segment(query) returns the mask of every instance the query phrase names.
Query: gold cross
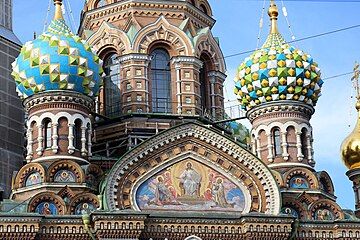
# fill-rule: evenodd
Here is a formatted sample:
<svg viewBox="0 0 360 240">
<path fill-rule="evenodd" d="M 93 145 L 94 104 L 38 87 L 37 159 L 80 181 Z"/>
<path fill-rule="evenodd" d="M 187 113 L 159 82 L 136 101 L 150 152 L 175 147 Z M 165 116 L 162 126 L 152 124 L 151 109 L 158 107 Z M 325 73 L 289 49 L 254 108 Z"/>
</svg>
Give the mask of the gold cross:
<svg viewBox="0 0 360 240">
<path fill-rule="evenodd" d="M 359 85 L 360 72 L 359 65 L 360 67 L 359 63 L 355 62 L 355 67 L 354 65 L 353 72 L 354 74 L 352 78 L 351 77 L 351 81 L 352 81 L 355 88 L 356 94 L 358 99 L 360 98 Z"/>
</svg>

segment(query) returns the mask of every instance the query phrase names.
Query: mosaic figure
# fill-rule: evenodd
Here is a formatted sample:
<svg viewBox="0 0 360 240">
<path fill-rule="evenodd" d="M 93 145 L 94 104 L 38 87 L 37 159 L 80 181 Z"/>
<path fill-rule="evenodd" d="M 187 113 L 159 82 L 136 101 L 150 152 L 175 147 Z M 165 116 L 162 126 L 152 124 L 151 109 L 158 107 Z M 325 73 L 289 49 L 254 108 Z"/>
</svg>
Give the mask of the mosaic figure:
<svg viewBox="0 0 360 240">
<path fill-rule="evenodd" d="M 171 166 L 156 174 L 139 186 L 136 193 L 136 202 L 140 210 L 154 209 L 159 210 L 197 210 L 220 211 L 225 210 L 236 211 L 243 212 L 245 205 L 245 198 L 243 192 L 238 186 L 221 174 L 210 168 L 202 164 L 195 161 L 182 161 Z"/>
<path fill-rule="evenodd" d="M 301 189 L 305 189 L 309 188 L 309 184 L 308 184 L 307 180 L 304 179 L 304 178 L 297 176 L 295 177 L 293 177 L 290 181 L 290 188 Z"/>
<path fill-rule="evenodd" d="M 43 215 L 57 215 L 57 207 L 51 202 L 42 202 L 36 207 L 35 212 L 36 212 Z"/>
<path fill-rule="evenodd" d="M 76 182 L 76 178 L 74 173 L 68 170 L 61 170 L 57 172 L 54 177 L 54 181 L 57 182 Z"/>
<path fill-rule="evenodd" d="M 42 182 L 40 173 L 38 172 L 34 172 L 30 174 L 26 179 L 25 186 L 30 186 L 38 184 Z"/>
<path fill-rule="evenodd" d="M 78 204 L 75 209 L 75 214 L 78 215 L 88 214 L 94 211 L 95 210 L 95 206 L 91 203 L 85 202 L 81 202 L 83 203 Z"/>
</svg>

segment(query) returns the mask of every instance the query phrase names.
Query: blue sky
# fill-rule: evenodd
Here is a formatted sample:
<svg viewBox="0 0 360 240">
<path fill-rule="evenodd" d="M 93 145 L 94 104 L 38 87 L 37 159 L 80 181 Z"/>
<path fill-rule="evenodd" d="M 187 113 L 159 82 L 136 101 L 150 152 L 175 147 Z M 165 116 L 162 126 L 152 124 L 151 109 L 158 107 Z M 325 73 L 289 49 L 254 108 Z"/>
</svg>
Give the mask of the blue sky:
<svg viewBox="0 0 360 240">
<path fill-rule="evenodd" d="M 356 113 L 353 102 L 350 98 L 352 91 L 350 76 L 326 80 L 322 90 L 323 95 L 316 106 L 316 111 L 311 121 L 314 131 L 315 160 L 317 161 L 316 170 L 327 170 L 334 181 L 335 192 L 338 197 L 338 203 L 344 208 L 354 209 L 354 197 L 351 183 L 345 174 L 346 170 L 340 159 L 339 151 L 342 140 L 352 131 L 356 121 Z M 209 0 L 212 6 L 214 17 L 217 21 L 213 29 L 213 34 L 219 37 L 224 56 L 255 49 L 256 44 L 263 1 L 227 0 Z M 292 28 L 297 39 L 359 24 L 358 10 L 360 6 L 360 2 L 340 2 L 284 1 Z M 293 45 L 312 55 L 319 64 L 324 78 L 352 71 L 353 66 L 355 61 L 360 61 L 360 27 L 347 31 L 295 43 Z M 47 12 L 48 0 L 14 0 L 14 31 L 23 43 L 32 39 L 34 30 L 39 34 L 42 32 Z M 225 95 L 226 99 L 233 100 L 235 97 L 233 93 L 233 80 L 237 67 L 247 55 L 241 55 L 236 57 L 226 58 L 228 77 L 225 84 L 226 90 Z M 84 0 L 70 0 L 73 13 L 76 23 L 76 30 Z M 280 30 L 286 40 L 291 40 L 291 35 L 286 24 L 285 18 L 280 13 L 279 20 Z M 265 12 L 264 19 L 264 26 L 260 42 L 262 43 L 268 34 L 268 18 Z M 48 16 L 50 21 L 53 12 L 52 7 Z M 277 5 L 281 6 L 281 1 L 277 1 Z M 266 7 L 270 3 L 266 0 Z M 245 120 L 244 124 L 248 124 Z"/>
</svg>

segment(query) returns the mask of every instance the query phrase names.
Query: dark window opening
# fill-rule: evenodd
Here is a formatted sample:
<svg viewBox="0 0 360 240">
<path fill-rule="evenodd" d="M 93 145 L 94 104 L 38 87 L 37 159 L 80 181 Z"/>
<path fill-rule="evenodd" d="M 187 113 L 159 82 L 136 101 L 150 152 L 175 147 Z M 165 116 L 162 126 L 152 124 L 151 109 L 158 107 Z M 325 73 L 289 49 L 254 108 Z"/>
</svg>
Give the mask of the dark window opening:
<svg viewBox="0 0 360 240">
<path fill-rule="evenodd" d="M 151 55 L 152 58 L 151 63 L 151 69 L 152 91 L 152 111 L 155 113 L 172 113 L 171 90 L 171 76 L 170 61 L 170 57 L 168 53 L 165 49 L 160 48 L 154 50 Z"/>
<path fill-rule="evenodd" d="M 274 152 L 275 156 L 281 156 L 282 152 L 281 143 L 281 135 L 280 130 L 279 128 L 275 128 L 273 131 L 273 138 L 274 148 Z"/>
<path fill-rule="evenodd" d="M 105 90 L 105 110 L 107 116 L 116 116 L 121 114 L 121 103 L 120 80 L 120 65 L 117 59 L 118 55 L 114 53 L 106 58 L 104 62 L 104 70 L 105 76 L 104 80 Z"/>
<path fill-rule="evenodd" d="M 44 140 L 45 146 L 43 147 L 47 148 L 51 148 L 52 144 L 52 127 L 51 120 L 49 119 L 45 119 L 44 122 Z"/>
</svg>

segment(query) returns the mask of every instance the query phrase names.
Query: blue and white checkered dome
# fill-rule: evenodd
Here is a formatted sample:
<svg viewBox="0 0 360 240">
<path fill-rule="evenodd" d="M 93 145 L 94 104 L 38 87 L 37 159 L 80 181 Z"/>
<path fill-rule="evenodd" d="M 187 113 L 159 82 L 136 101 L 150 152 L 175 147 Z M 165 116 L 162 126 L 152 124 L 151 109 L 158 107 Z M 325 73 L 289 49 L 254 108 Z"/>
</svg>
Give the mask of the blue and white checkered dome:
<svg viewBox="0 0 360 240">
<path fill-rule="evenodd" d="M 78 36 L 74 35 L 68 27 L 62 17 L 51 21 L 47 31 L 39 36 L 35 40 L 28 42 L 23 46 L 19 55 L 12 65 L 13 69 L 12 75 L 16 82 L 16 90 L 19 96 L 23 99 L 27 98 L 41 92 L 60 90 L 72 91 L 92 97 L 97 96 L 102 85 L 102 76 L 103 72 L 101 59 L 96 55 L 88 44 Z"/>
</svg>

